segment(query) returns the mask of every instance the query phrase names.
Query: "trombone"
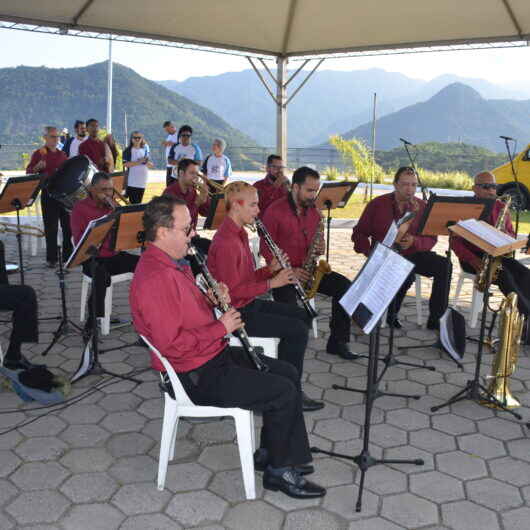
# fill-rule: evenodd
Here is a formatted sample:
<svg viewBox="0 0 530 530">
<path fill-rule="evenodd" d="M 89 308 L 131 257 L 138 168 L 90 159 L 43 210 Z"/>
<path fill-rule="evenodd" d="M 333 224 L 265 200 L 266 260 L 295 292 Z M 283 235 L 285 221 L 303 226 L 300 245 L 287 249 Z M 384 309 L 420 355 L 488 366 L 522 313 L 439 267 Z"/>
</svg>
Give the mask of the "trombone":
<svg viewBox="0 0 530 530">
<path fill-rule="evenodd" d="M 37 237 L 44 237 L 44 231 L 40 228 L 36 226 L 32 225 L 27 225 L 23 224 L 19 226 L 14 223 L 0 222 L 0 233 L 10 233 L 19 234 Z"/>
</svg>

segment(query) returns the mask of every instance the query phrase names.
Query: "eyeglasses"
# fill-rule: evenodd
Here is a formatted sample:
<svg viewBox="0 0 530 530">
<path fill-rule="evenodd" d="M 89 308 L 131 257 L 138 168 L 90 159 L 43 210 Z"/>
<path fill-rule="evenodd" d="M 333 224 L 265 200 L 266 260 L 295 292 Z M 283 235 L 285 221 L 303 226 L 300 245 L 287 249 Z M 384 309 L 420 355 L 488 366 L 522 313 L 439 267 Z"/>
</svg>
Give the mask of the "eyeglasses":
<svg viewBox="0 0 530 530">
<path fill-rule="evenodd" d="M 140 140 L 143 138 L 140 136 L 133 136 L 132 139 L 135 140 Z"/>
<path fill-rule="evenodd" d="M 485 190 L 492 190 L 497 188 L 497 184 L 495 183 L 485 183 L 481 184 L 476 184 L 476 186 Z"/>
<path fill-rule="evenodd" d="M 184 232 L 184 233 L 186 237 L 190 237 L 188 236 L 193 232 L 194 228 L 191 224 L 190 226 L 183 228 L 180 229 Z"/>
</svg>

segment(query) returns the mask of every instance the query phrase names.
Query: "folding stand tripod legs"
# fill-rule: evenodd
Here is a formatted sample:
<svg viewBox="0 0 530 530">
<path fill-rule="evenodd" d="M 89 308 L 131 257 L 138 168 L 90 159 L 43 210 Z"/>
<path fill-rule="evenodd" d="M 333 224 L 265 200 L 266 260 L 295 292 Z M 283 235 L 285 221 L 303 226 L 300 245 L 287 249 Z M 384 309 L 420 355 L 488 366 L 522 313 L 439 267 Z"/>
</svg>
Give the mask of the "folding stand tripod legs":
<svg viewBox="0 0 530 530">
<path fill-rule="evenodd" d="M 349 455 L 327 451 L 315 447 L 311 447 L 311 451 L 315 453 L 320 453 L 335 457 L 348 459 L 357 464 L 361 472 L 357 501 L 355 507 L 356 513 L 361 511 L 365 479 L 365 475 L 370 467 L 381 464 L 400 464 L 423 465 L 424 461 L 421 459 L 376 459 L 371 456 L 369 450 L 371 422 L 371 418 L 374 402 L 380 394 L 377 388 L 379 379 L 377 375 L 378 369 L 379 336 L 380 326 L 379 322 L 376 327 L 370 334 L 370 342 L 367 375 L 367 387 L 365 391 L 361 391 L 366 395 L 365 408 L 365 416 L 363 432 L 363 446 L 361 452 L 356 456 Z M 338 388 L 352 391 L 361 392 L 347 387 L 339 387 L 334 384 L 333 388 Z"/>
</svg>

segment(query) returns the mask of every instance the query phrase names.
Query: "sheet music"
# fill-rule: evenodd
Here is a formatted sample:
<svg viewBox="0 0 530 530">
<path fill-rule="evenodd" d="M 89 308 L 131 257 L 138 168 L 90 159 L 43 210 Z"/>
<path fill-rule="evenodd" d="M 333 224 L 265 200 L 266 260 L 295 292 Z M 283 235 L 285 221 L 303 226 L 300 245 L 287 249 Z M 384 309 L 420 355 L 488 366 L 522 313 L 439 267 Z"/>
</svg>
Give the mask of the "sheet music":
<svg viewBox="0 0 530 530">
<path fill-rule="evenodd" d="M 395 221 L 392 221 L 392 222 L 388 230 L 382 243 L 384 245 L 391 248 L 395 241 L 398 234 L 398 229 L 397 225 Z"/>
<path fill-rule="evenodd" d="M 475 219 L 470 219 L 466 220 L 460 221 L 457 224 L 485 241 L 495 247 L 499 247 L 510 244 L 515 242 L 516 240 L 509 235 L 499 231 L 491 226 L 480 222 Z"/>
</svg>

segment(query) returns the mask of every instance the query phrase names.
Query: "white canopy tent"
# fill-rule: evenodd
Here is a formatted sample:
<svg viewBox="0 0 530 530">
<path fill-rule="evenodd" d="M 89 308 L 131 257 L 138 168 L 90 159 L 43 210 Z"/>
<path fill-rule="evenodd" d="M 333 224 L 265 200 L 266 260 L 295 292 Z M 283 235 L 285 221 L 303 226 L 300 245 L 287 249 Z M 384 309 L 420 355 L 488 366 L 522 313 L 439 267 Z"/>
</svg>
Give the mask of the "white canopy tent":
<svg viewBox="0 0 530 530">
<path fill-rule="evenodd" d="M 313 72 L 326 56 L 352 55 L 509 46 L 526 46 L 530 37 L 530 11 L 527 0 L 392 0 L 375 0 L 368 2 L 349 0 L 260 0 L 108 0 L 55 0 L 49 3 L 38 0 L 2 0 L 0 7 L 0 27 L 172 46 L 195 48 L 247 56 L 277 105 L 277 149 L 285 158 L 287 149 L 286 128 L 288 103 L 295 93 L 288 99 L 287 86 L 311 59 L 318 59 Z M 268 72 L 275 86 L 271 89 L 256 67 L 259 60 Z M 287 77 L 287 61 L 305 60 L 291 76 Z M 265 59 L 276 59 L 277 71 L 275 75 L 267 67 Z M 311 72 L 297 90 L 308 80 Z"/>
</svg>

